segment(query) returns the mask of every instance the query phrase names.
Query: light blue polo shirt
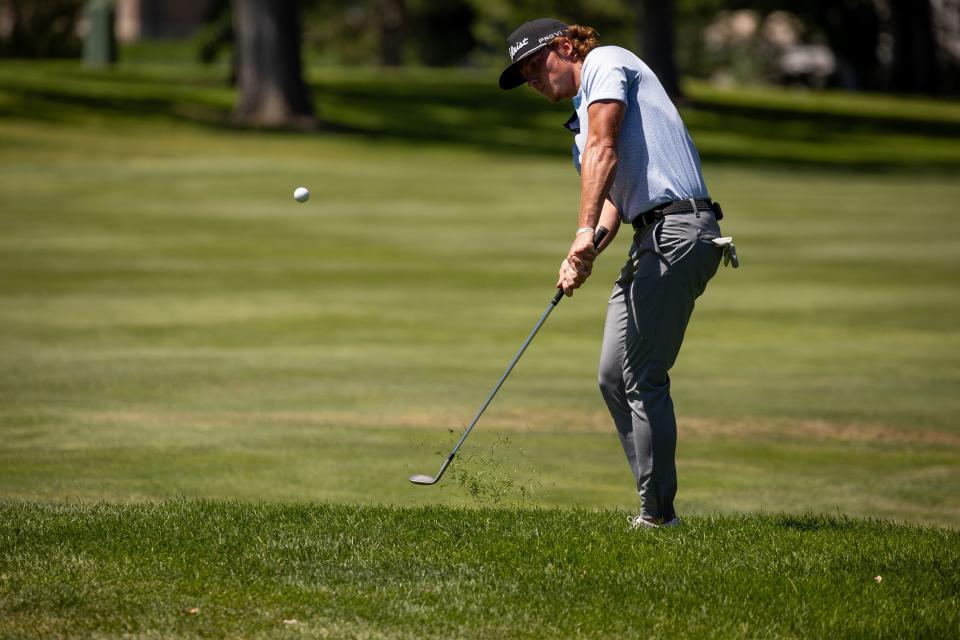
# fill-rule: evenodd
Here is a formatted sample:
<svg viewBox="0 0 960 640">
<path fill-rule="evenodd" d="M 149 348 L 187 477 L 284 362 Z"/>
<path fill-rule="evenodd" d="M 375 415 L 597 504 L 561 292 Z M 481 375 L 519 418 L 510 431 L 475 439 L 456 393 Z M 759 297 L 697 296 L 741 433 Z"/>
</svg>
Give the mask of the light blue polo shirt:
<svg viewBox="0 0 960 640">
<path fill-rule="evenodd" d="M 618 166 L 609 197 L 619 210 L 622 220 L 629 223 L 635 217 L 663 203 L 690 198 L 709 198 L 702 174 L 699 154 L 678 112 L 655 75 L 644 62 L 630 51 L 616 46 L 597 47 L 587 55 L 582 66 L 580 91 L 573 99 L 576 115 L 567 126 L 576 132 L 572 160 L 579 174 L 581 167 L 580 158 L 586 143 L 589 129 L 588 106 L 596 100 L 618 100 L 627 106 L 618 142 Z"/>
</svg>

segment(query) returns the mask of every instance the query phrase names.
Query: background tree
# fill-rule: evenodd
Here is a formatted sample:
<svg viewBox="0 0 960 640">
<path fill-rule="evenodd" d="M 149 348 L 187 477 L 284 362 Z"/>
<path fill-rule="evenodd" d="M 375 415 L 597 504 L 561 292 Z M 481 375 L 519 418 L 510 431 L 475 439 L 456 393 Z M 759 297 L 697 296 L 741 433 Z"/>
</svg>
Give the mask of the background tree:
<svg viewBox="0 0 960 640">
<path fill-rule="evenodd" d="M 0 56 L 28 58 L 43 57 L 76 57 L 80 55 L 81 43 L 76 30 L 85 6 L 84 0 L 47 0 L 40 2 L 33 0 L 0 0 Z"/>
<path fill-rule="evenodd" d="M 647 65 L 654 71 L 669 96 L 675 101 L 683 96 L 679 81 L 679 74 L 675 57 L 674 15 L 674 0 L 634 0 L 639 26 L 639 34 L 642 45 L 642 56 Z"/>
<path fill-rule="evenodd" d="M 839 64 L 835 83 L 844 88 L 934 94 L 958 91 L 958 82 L 950 80 L 955 69 L 960 75 L 960 56 L 950 53 L 954 46 L 943 43 L 960 41 L 957 25 L 958 0 L 789 0 L 680 0 L 685 5 L 714 2 L 713 10 L 730 9 L 748 9 L 756 11 L 762 16 L 778 10 L 793 13 L 803 21 L 808 34 L 824 37 Z M 937 26 L 944 32 L 944 42 L 938 42 Z M 879 55 L 889 47 L 889 53 Z"/>
<path fill-rule="evenodd" d="M 419 59 L 424 64 L 430 66 L 454 66 L 466 60 L 477 44 L 473 34 L 473 26 L 476 14 L 474 7 L 465 0 L 420 0 L 414 19 L 413 31 Z"/>
<path fill-rule="evenodd" d="M 898 92 L 936 93 L 939 85 L 939 66 L 937 58 L 937 46 L 934 34 L 930 2 L 926 0 L 890 0 L 891 22 L 893 37 L 893 53 L 891 75 L 891 89 Z"/>
<path fill-rule="evenodd" d="M 875 0 L 821 0 L 807 5 L 812 9 L 807 14 L 799 13 L 805 21 L 822 27 L 829 46 L 837 58 L 840 86 L 847 89 L 876 90 L 882 85 L 882 67 L 877 54 L 880 42 L 881 22 Z"/>
<path fill-rule="evenodd" d="M 380 0 L 380 61 L 383 66 L 395 67 L 403 64 L 404 58 L 406 19 L 406 8 L 404 0 Z"/>
<path fill-rule="evenodd" d="M 238 101 L 234 111 L 234 120 L 245 125 L 279 127 L 312 128 L 317 124 L 308 90 L 303 80 L 301 52 L 301 27 L 298 0 L 233 0 L 233 19 L 237 60 Z"/>
</svg>

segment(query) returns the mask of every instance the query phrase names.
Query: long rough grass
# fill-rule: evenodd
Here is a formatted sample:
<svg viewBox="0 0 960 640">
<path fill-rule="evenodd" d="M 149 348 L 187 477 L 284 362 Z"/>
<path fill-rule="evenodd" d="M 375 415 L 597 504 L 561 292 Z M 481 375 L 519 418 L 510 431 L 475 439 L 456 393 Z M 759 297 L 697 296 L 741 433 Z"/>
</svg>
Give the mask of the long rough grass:
<svg viewBox="0 0 960 640">
<path fill-rule="evenodd" d="M 285 637 L 292 634 L 318 638 L 606 638 L 634 636 L 808 638 L 813 637 L 956 638 L 960 618 L 960 533 L 829 516 L 778 515 L 697 517 L 670 531 L 627 531 L 625 513 L 577 510 L 360 507 L 345 505 L 279 505 L 205 501 L 174 501 L 133 506 L 4 504 L 0 507 L 0 636 L 191 637 Z"/>
</svg>

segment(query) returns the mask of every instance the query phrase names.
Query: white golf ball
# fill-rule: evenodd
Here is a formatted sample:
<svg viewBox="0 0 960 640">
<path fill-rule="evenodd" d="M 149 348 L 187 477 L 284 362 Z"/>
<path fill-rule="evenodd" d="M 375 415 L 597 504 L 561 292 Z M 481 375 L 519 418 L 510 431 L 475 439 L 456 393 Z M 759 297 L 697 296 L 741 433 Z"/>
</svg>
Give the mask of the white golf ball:
<svg viewBox="0 0 960 640">
<path fill-rule="evenodd" d="M 298 202 L 302 203 L 307 201 L 310 197 L 310 193 L 308 189 L 304 187 L 297 187 L 294 192 L 294 199 Z"/>
</svg>

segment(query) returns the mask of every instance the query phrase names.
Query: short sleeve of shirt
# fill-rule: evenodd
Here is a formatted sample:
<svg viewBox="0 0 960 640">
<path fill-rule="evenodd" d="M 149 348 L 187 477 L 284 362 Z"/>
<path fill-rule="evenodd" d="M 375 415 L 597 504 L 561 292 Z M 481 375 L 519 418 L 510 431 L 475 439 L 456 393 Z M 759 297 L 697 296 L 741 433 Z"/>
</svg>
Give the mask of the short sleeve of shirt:
<svg viewBox="0 0 960 640">
<path fill-rule="evenodd" d="M 627 70 L 618 58 L 614 47 L 606 47 L 593 50 L 586 59 L 582 69 L 581 85 L 584 98 L 587 105 L 599 100 L 616 100 L 627 105 L 630 86 L 630 76 Z"/>
</svg>

